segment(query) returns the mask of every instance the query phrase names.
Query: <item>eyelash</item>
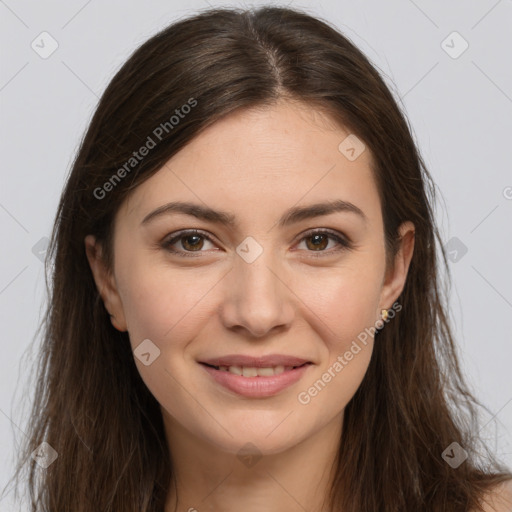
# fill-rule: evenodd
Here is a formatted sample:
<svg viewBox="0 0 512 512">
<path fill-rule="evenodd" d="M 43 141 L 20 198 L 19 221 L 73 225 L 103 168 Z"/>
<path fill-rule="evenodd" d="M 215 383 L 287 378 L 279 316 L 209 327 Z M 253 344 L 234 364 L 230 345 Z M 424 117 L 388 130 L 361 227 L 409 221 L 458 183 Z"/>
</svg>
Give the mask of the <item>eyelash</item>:
<svg viewBox="0 0 512 512">
<path fill-rule="evenodd" d="M 324 229 L 314 229 L 306 233 L 299 241 L 299 243 L 315 235 L 325 235 L 339 243 L 341 247 L 335 250 L 309 251 L 313 257 L 321 257 L 342 251 L 352 249 L 353 245 L 349 240 L 332 231 Z M 168 251 L 181 257 L 201 257 L 196 253 L 206 252 L 204 251 L 179 251 L 171 248 L 174 243 L 185 237 L 195 235 L 204 238 L 213 243 L 215 243 L 213 239 L 205 233 L 199 230 L 187 230 L 179 232 L 170 239 L 165 241 L 162 245 Z"/>
</svg>

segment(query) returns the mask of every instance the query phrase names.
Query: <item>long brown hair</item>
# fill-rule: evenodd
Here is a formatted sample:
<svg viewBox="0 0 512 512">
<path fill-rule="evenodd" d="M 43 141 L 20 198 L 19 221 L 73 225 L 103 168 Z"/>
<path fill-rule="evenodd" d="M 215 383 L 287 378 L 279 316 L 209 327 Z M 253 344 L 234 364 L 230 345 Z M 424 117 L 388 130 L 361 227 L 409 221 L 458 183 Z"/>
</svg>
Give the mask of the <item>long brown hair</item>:
<svg viewBox="0 0 512 512">
<path fill-rule="evenodd" d="M 362 383 L 346 408 L 333 486 L 329 498 L 333 511 L 456 511 L 477 510 L 485 491 L 512 476 L 508 469 L 499 463 L 478 435 L 477 399 L 469 392 L 459 365 L 447 311 L 447 290 L 440 285 L 439 263 L 448 266 L 434 217 L 435 187 L 415 144 L 405 117 L 377 69 L 346 37 L 325 21 L 289 8 L 267 7 L 255 9 L 212 9 L 172 24 L 141 45 L 115 75 L 100 100 L 75 159 L 60 200 L 47 255 L 46 272 L 51 273 L 49 298 L 37 374 L 37 387 L 16 477 L 26 468 L 32 511 L 161 512 L 173 477 L 159 404 L 143 383 L 136 368 L 127 333 L 113 328 L 95 285 L 85 254 L 84 237 L 92 233 L 103 246 L 107 265 L 112 269 L 113 217 L 127 196 L 205 128 L 235 110 L 271 105 L 281 98 L 306 102 L 325 113 L 363 141 L 375 157 L 373 171 L 381 199 L 388 263 L 392 263 L 397 247 L 397 229 L 402 222 L 410 220 L 416 227 L 414 252 L 404 289 L 398 300 L 403 311 L 378 334 L 369 367 Z M 44 470 L 29 456 L 44 440 L 57 452 L 58 458 Z M 455 441 L 467 452 L 468 458 L 455 469 L 441 455 Z M 132 160 L 134 151 L 151 142 L 155 143 L 143 158 Z"/>
</svg>

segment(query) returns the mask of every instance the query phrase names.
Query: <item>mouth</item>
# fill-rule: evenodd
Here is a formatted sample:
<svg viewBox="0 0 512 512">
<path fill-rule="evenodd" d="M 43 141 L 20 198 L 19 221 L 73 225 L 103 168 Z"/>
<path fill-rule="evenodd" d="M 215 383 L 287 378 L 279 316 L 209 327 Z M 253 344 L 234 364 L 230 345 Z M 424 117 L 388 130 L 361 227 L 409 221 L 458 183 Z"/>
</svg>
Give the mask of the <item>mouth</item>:
<svg viewBox="0 0 512 512">
<path fill-rule="evenodd" d="M 202 367 L 215 383 L 230 391 L 236 395 L 248 398 L 263 398 L 275 396 L 299 381 L 308 370 L 310 366 L 315 366 L 311 361 L 304 361 L 294 365 L 269 365 L 269 363 L 261 363 L 257 365 L 253 361 L 252 366 L 237 364 L 215 364 L 203 362 L 199 363 Z"/>
<path fill-rule="evenodd" d="M 228 372 L 235 375 L 247 378 L 258 377 L 271 377 L 312 364 L 311 362 L 306 362 L 300 365 L 290 366 L 279 365 L 273 366 L 252 366 L 230 365 L 214 365 L 206 363 L 200 363 L 206 366 L 221 372 Z"/>
</svg>

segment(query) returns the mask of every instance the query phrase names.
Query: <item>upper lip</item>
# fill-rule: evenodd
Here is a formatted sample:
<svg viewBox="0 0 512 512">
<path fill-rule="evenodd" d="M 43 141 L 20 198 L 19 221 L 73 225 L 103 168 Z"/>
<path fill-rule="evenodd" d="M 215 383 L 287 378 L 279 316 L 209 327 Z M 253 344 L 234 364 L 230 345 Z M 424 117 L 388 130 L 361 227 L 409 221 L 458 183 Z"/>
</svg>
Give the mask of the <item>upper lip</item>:
<svg viewBox="0 0 512 512">
<path fill-rule="evenodd" d="M 264 367 L 287 366 L 300 366 L 311 361 L 297 357 L 277 354 L 273 354 L 257 357 L 246 355 L 239 355 L 233 354 L 199 361 L 199 362 L 213 366 L 230 366 L 253 367 L 260 368 Z"/>
</svg>

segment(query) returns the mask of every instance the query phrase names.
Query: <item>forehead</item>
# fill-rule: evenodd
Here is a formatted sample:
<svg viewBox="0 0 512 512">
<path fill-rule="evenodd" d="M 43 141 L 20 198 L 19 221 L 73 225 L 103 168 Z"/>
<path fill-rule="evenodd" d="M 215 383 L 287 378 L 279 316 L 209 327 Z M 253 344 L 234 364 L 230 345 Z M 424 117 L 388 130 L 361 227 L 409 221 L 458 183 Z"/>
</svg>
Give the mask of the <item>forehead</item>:
<svg viewBox="0 0 512 512">
<path fill-rule="evenodd" d="M 243 210 L 246 215 L 253 215 L 255 211 L 272 211 L 274 215 L 296 204 L 305 204 L 342 199 L 355 203 L 362 209 L 373 210 L 378 197 L 371 168 L 372 156 L 368 148 L 358 146 L 355 160 L 346 150 L 358 140 L 347 129 L 338 125 L 330 118 L 313 107 L 300 103 L 280 102 L 274 106 L 234 112 L 208 127 L 164 164 L 161 169 L 137 188 L 123 206 L 128 215 L 139 222 L 149 211 L 173 200 L 190 200 L 216 208 L 233 211 Z"/>
</svg>

